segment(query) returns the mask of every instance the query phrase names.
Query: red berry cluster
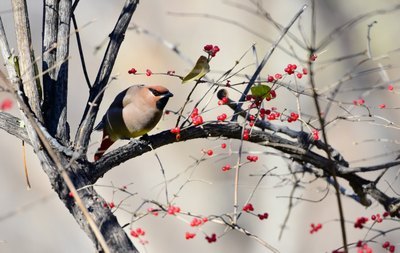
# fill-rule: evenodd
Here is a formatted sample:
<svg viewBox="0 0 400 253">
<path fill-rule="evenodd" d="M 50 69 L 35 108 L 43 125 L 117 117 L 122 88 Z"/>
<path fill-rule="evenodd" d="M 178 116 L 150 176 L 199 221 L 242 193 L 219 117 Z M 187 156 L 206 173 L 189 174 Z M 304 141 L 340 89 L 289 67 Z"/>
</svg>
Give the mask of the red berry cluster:
<svg viewBox="0 0 400 253">
<path fill-rule="evenodd" d="M 291 75 L 291 74 L 295 73 L 296 69 L 297 69 L 297 65 L 295 64 L 288 64 L 286 68 L 284 68 L 284 70 L 287 74 Z"/>
<path fill-rule="evenodd" d="M 132 237 L 136 238 L 140 238 L 139 243 L 140 242 L 143 245 L 148 244 L 148 241 L 142 238 L 139 237 L 141 237 L 145 235 L 145 231 L 141 228 L 137 228 L 136 230 L 131 229 L 130 233 Z"/>
<path fill-rule="evenodd" d="M 107 207 L 111 209 L 115 207 L 115 203 L 112 201 L 108 203 L 106 202 L 102 205 L 105 207 Z"/>
<path fill-rule="evenodd" d="M 207 217 L 201 218 L 203 219 L 197 218 L 195 216 L 195 219 L 194 217 L 190 223 L 190 226 L 193 227 L 197 227 L 202 225 L 208 221 L 208 218 Z"/>
<path fill-rule="evenodd" d="M 225 121 L 227 117 L 228 116 L 224 113 L 220 114 L 222 115 L 217 116 L 217 120 L 220 121 Z"/>
<path fill-rule="evenodd" d="M 379 213 L 375 215 L 371 215 L 371 220 L 378 222 L 376 223 L 380 223 L 384 220 L 383 219 Z"/>
<path fill-rule="evenodd" d="M 218 105 L 223 105 L 228 103 L 229 101 L 228 97 L 224 97 L 218 101 Z"/>
<path fill-rule="evenodd" d="M 130 68 L 132 69 L 128 70 L 128 74 L 136 74 L 137 72 L 138 71 L 134 68 Z"/>
<path fill-rule="evenodd" d="M 355 229 L 356 228 L 358 228 L 362 229 L 364 224 L 369 220 L 368 217 L 359 217 L 354 224 Z"/>
<path fill-rule="evenodd" d="M 361 98 L 360 98 L 356 100 L 353 100 L 353 104 L 356 105 L 364 105 L 365 104 L 365 100 Z"/>
<path fill-rule="evenodd" d="M 222 167 L 222 171 L 225 172 L 230 170 L 231 169 L 231 165 L 230 164 L 226 164 L 226 165 Z"/>
<path fill-rule="evenodd" d="M 387 250 L 391 253 L 395 252 L 395 245 L 393 245 L 388 241 L 384 242 L 384 244 L 383 242 L 382 247 Z"/>
<path fill-rule="evenodd" d="M 179 134 L 181 130 L 180 131 L 180 127 L 176 127 L 174 128 L 173 128 L 169 131 L 174 134 Z"/>
<path fill-rule="evenodd" d="M 309 232 L 310 232 L 310 234 L 316 233 L 317 232 L 322 228 L 322 224 L 320 223 L 317 224 L 311 223 L 311 228 Z"/>
<path fill-rule="evenodd" d="M 220 48 L 218 46 L 210 44 L 208 44 L 203 47 L 205 48 L 203 48 L 206 53 L 208 53 L 211 57 L 215 57 L 216 55 L 220 50 Z"/>
<path fill-rule="evenodd" d="M 175 215 L 175 214 L 180 212 L 181 211 L 180 207 L 171 205 L 171 206 L 168 207 L 167 213 L 171 215 Z"/>
<path fill-rule="evenodd" d="M 292 112 L 291 111 L 290 116 L 287 120 L 289 123 L 297 121 L 299 117 L 299 114 L 295 113 L 296 112 Z"/>
<path fill-rule="evenodd" d="M 250 203 L 248 203 L 241 209 L 246 212 L 254 211 L 254 208 L 252 204 Z"/>
<path fill-rule="evenodd" d="M 267 119 L 270 120 L 275 120 L 280 118 L 281 114 L 282 113 L 278 112 L 276 107 L 271 107 L 270 111 L 269 109 L 265 110 L 265 113 L 265 114 L 263 113 L 264 111 L 263 112 L 260 108 L 260 115 L 263 119 L 267 114 Z"/>
<path fill-rule="evenodd" d="M 313 130 L 312 131 L 312 138 L 315 140 L 319 140 L 320 139 L 319 135 L 319 131 L 315 129 Z"/>
<path fill-rule="evenodd" d="M 180 131 L 181 131 L 180 127 L 174 127 L 176 128 L 173 128 L 169 131 L 172 133 L 176 135 L 176 140 L 178 141 L 180 138 Z"/>
<path fill-rule="evenodd" d="M 244 129 L 243 134 L 243 140 L 249 140 L 250 134 L 250 130 L 248 129 Z"/>
<path fill-rule="evenodd" d="M 256 162 L 258 160 L 258 156 L 254 155 L 248 155 L 247 158 L 248 161 L 251 162 Z"/>
<path fill-rule="evenodd" d="M 199 125 L 203 124 L 204 121 L 203 120 L 202 116 L 198 114 L 198 108 L 194 108 L 191 114 L 191 118 L 194 125 Z"/>
<path fill-rule="evenodd" d="M 193 238 L 197 235 L 194 233 L 186 232 L 185 235 L 185 239 L 188 240 Z"/>
<path fill-rule="evenodd" d="M 130 232 L 131 236 L 137 238 L 141 236 L 144 236 L 145 235 L 145 231 L 141 228 L 137 228 L 136 230 L 132 229 Z"/>
<path fill-rule="evenodd" d="M 357 253 L 373 253 L 373 252 L 372 248 L 369 247 L 367 243 L 362 243 L 364 242 L 360 241 L 357 244 Z"/>
<path fill-rule="evenodd" d="M 5 111 L 11 109 L 13 105 L 13 103 L 11 99 L 4 99 L 0 104 L 0 111 Z"/>
<path fill-rule="evenodd" d="M 206 236 L 205 239 L 209 242 L 207 243 L 212 243 L 217 241 L 216 234 L 214 233 L 210 236 Z"/>
<path fill-rule="evenodd" d="M 257 215 L 260 220 L 268 219 L 269 215 L 268 213 L 262 213 L 264 214 L 259 214 Z"/>
</svg>

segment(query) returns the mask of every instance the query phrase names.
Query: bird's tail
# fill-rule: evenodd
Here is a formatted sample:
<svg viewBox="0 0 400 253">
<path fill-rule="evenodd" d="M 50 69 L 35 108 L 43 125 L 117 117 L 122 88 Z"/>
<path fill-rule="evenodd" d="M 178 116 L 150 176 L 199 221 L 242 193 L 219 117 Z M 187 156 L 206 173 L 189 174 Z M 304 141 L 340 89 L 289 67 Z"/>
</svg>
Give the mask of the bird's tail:
<svg viewBox="0 0 400 253">
<path fill-rule="evenodd" d="M 103 130 L 103 138 L 100 146 L 96 152 L 94 156 L 94 161 L 96 161 L 100 159 L 108 148 L 115 142 L 104 132 Z"/>
</svg>

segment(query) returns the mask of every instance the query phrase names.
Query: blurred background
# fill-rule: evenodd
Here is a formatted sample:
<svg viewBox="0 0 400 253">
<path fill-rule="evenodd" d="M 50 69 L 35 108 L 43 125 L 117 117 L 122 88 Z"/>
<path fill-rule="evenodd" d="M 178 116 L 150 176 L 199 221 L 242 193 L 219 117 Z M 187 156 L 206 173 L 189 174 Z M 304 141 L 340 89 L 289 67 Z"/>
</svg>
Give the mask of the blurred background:
<svg viewBox="0 0 400 253">
<path fill-rule="evenodd" d="M 205 44 L 217 45 L 222 49 L 211 62 L 210 79 L 217 79 L 241 58 L 239 67 L 247 67 L 240 73 L 252 76 L 257 58 L 250 49 L 254 43 L 258 60 L 263 58 L 281 32 L 253 11 L 257 9 L 251 1 L 179 0 L 142 0 L 132 19 L 132 24 L 140 28 L 128 30 L 113 72 L 115 79 L 107 90 L 98 115 L 103 114 L 117 93 L 133 84 L 163 84 L 175 94 L 166 109 L 178 111 L 194 83 L 182 84 L 178 78 L 162 75 L 129 75 L 128 70 L 133 67 L 143 74 L 148 69 L 157 74 L 173 70 L 179 75 L 186 75 L 200 55 Z M 338 115 L 355 116 L 347 121 L 336 121 L 328 127 L 330 144 L 342 153 L 352 166 L 371 165 L 393 160 L 398 154 L 399 105 L 398 82 L 398 44 L 400 28 L 397 24 L 399 12 L 394 11 L 364 19 L 338 36 L 327 40 L 332 42 L 319 52 L 317 60 L 317 87 L 323 91 L 341 81 L 342 86 L 328 118 L 333 120 Z M 265 178 L 251 200 L 257 213 L 269 212 L 269 219 L 262 221 L 249 214 L 243 214 L 240 220 L 241 225 L 282 252 L 330 252 L 342 245 L 336 200 L 332 189 L 326 195 L 327 183 L 302 174 L 297 175 L 301 182 L 293 195 L 300 198 L 322 201 L 314 202 L 296 199 L 281 239 L 277 238 L 289 210 L 288 204 L 294 178 L 289 175 L 290 162 L 280 158 L 281 154 L 245 142 L 243 151 L 255 154 L 264 152 L 259 161 L 242 167 L 239 188 L 239 204 L 243 205 L 253 190 L 261 174 L 275 167 L 274 175 Z M 0 252 L 94 252 L 93 245 L 54 193 L 31 148 L 27 148 L 29 173 L 32 189 L 26 190 L 22 159 L 22 142 L 0 130 Z M 233 212 L 233 171 L 222 173 L 221 166 L 237 161 L 238 142 L 218 139 L 188 141 L 156 149 L 169 180 L 168 190 L 171 195 L 180 191 L 173 202 L 184 211 L 207 216 Z M 145 238 L 149 243 L 144 246 L 132 239 L 141 252 L 269 252 L 255 240 L 235 231 L 228 232 L 212 244 L 207 243 L 203 233 L 222 235 L 225 226 L 209 223 L 197 231 L 184 222 L 192 219 L 160 215 L 146 217 L 132 224 L 132 228 L 143 228 L 146 232 Z M 118 203 L 127 196 L 111 187 L 127 186 L 128 191 L 138 194 L 123 201 L 120 209 L 115 212 L 121 224 L 130 223 L 133 213 L 144 200 L 154 200 L 166 203 L 160 166 L 154 153 L 148 153 L 124 163 L 107 173 L 98 183 L 97 189 L 106 200 Z M 123 5 L 124 1 L 86 0 L 79 3 L 76 13 L 90 78 L 93 83 L 105 49 L 103 45 L 112 29 Z M 393 9 L 399 1 L 342 0 L 338 1 L 316 1 L 317 25 L 316 42 L 322 41 L 336 28 L 355 17 L 379 9 Z M 78 126 L 87 100 L 88 92 L 78 56 L 75 36 L 72 34 L 68 115 L 72 139 Z M 353 222 L 359 217 L 383 212 L 382 207 L 375 203 L 367 209 L 351 199 L 343 197 L 349 243 L 370 237 L 375 233 L 353 229 Z M 307 60 L 307 52 L 288 38 L 280 43 L 284 49 L 295 52 L 298 59 L 277 48 L 261 75 L 265 79 L 268 74 L 281 73 L 288 63 L 301 64 L 299 59 Z M 285 26 L 307 1 L 265 1 L 260 2 L 276 21 Z M 41 51 L 42 2 L 28 1 L 35 52 L 38 57 Z M 309 7 L 290 30 L 299 40 L 311 41 L 311 11 Z M 278 89 L 278 98 L 270 102 L 280 110 L 297 111 L 298 105 L 294 94 L 285 89 Z M 11 47 L 16 47 L 10 1 L 1 1 L 0 11 Z M 380 185 L 391 196 L 400 191 L 396 168 L 389 171 Z M 360 64 L 367 54 L 341 61 L 329 60 L 366 51 L 368 25 L 377 20 L 370 33 L 372 59 Z M 369 245 L 380 252 L 382 242 L 399 243 L 399 232 L 393 232 Z M 169 113 L 152 133 L 175 127 L 176 117 Z M 307 96 L 302 96 L 299 102 L 302 112 L 309 116 L 315 114 L 312 102 Z M 101 138 L 100 133 L 92 133 L 89 155 L 91 160 Z M 219 107 L 203 115 L 205 120 L 213 120 L 222 112 L 230 113 L 228 109 Z M 310 223 L 323 223 L 323 228 L 315 234 L 309 234 Z M 369 109 L 351 106 L 352 100 L 363 98 Z M 194 102 L 203 95 L 208 86 L 204 84 L 193 95 Z M 384 230 L 396 226 L 394 222 L 384 222 L 373 227 Z M 288 81 L 289 85 L 310 88 L 304 80 Z M 185 240 L 185 231 L 198 233 L 193 240 Z M 245 75 L 232 77 L 232 82 L 247 80 Z M 205 156 L 202 149 L 215 151 L 213 157 Z M 210 108 L 216 107 L 217 99 L 212 97 Z M 179 56 L 171 50 L 174 45 L 181 51 Z M 386 90 L 389 83 L 395 87 L 393 93 Z M 364 177 L 375 178 L 378 173 L 367 173 Z M 7 94 L 0 94 L 0 101 L 11 97 Z M 221 143 L 227 143 L 228 149 L 220 149 Z M 18 116 L 18 110 L 14 107 L 10 112 Z M 299 130 L 299 123 L 289 125 Z M 113 148 L 126 143 L 120 140 Z M 383 102 L 387 109 L 378 108 Z M 233 92 L 231 97 L 236 98 L 239 94 Z M 189 177 L 193 182 L 185 184 Z M 152 206 L 146 205 L 142 211 Z M 379 71 L 381 65 L 385 71 Z"/>
</svg>

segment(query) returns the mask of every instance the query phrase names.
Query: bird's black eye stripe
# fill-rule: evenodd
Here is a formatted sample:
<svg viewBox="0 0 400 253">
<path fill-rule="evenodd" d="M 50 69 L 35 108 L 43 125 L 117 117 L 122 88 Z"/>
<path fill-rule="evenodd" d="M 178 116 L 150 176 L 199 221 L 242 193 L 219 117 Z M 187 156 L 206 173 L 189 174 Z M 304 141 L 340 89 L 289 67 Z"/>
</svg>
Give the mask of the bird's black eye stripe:
<svg viewBox="0 0 400 253">
<path fill-rule="evenodd" d="M 154 96 L 160 96 L 164 94 L 165 93 L 162 93 L 152 88 L 149 88 L 149 89 L 152 93 Z"/>
</svg>

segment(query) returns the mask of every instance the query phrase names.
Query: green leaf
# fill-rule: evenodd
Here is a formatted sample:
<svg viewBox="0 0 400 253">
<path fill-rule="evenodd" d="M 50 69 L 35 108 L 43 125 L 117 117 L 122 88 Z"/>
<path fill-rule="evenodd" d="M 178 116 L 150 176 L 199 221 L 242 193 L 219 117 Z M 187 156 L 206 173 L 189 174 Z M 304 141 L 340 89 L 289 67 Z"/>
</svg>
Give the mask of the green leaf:
<svg viewBox="0 0 400 253">
<path fill-rule="evenodd" d="M 270 92 L 271 88 L 267 85 L 260 85 L 262 84 L 251 87 L 251 92 L 254 97 L 263 98 L 263 99 L 268 97 L 270 96 Z"/>
<path fill-rule="evenodd" d="M 209 66 L 207 57 L 203 56 L 200 56 L 196 63 L 194 67 L 182 80 L 182 84 L 193 80 L 202 78 L 204 76 L 210 71 L 210 66 Z"/>
</svg>

